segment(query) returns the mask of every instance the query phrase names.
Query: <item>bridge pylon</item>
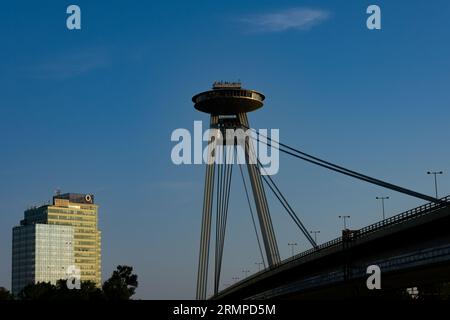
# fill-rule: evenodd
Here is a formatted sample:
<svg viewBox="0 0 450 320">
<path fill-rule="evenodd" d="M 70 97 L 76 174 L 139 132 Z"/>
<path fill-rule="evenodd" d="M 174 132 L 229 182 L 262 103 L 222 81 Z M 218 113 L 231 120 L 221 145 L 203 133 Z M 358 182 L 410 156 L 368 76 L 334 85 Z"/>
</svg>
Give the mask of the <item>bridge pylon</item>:
<svg viewBox="0 0 450 320">
<path fill-rule="evenodd" d="M 239 146 L 244 153 L 245 162 L 249 176 L 267 261 L 269 266 L 276 266 L 280 261 L 280 256 L 272 223 L 268 204 L 254 147 L 251 140 L 247 113 L 262 107 L 265 96 L 257 91 L 242 88 L 240 83 L 216 82 L 211 90 L 197 94 L 192 99 L 197 110 L 210 114 L 210 134 L 208 142 L 208 154 L 205 179 L 201 228 L 196 298 L 200 300 L 206 299 L 209 255 L 211 232 L 215 175 L 216 167 L 218 172 L 218 179 L 223 179 L 223 172 L 221 161 L 225 160 L 225 166 L 232 166 L 235 159 L 234 153 L 238 162 L 239 152 L 233 153 Z M 217 183 L 218 191 L 226 195 L 220 197 L 217 211 L 221 213 L 216 220 L 216 261 L 214 294 L 217 294 L 219 283 L 228 204 L 229 191 L 231 183 L 231 173 L 229 178 L 225 178 L 224 184 Z M 228 129 L 235 133 L 239 131 L 247 131 L 242 140 L 235 134 L 230 139 Z M 219 152 L 221 146 L 223 151 Z"/>
</svg>

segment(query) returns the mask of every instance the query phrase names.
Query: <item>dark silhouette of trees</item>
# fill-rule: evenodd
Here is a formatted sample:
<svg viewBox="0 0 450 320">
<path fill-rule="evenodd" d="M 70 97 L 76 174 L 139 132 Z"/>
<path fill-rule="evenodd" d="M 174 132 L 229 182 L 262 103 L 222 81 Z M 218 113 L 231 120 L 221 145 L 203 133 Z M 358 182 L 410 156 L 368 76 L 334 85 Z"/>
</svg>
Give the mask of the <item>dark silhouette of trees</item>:
<svg viewBox="0 0 450 320">
<path fill-rule="evenodd" d="M 0 287 L 0 300 L 13 300 L 14 298 L 12 294 L 5 288 L 4 287 Z"/>
<path fill-rule="evenodd" d="M 82 281 L 80 285 L 80 289 L 68 289 L 66 280 L 59 280 L 55 287 L 56 291 L 55 300 L 68 300 L 72 299 L 77 300 L 103 300 L 103 294 L 101 289 L 96 286 L 94 282 L 90 281 Z"/>
<path fill-rule="evenodd" d="M 56 287 L 50 283 L 43 282 L 39 282 L 35 284 L 30 284 L 25 287 L 21 291 L 18 296 L 20 300 L 51 300 L 55 297 L 56 293 Z"/>
<path fill-rule="evenodd" d="M 54 285 L 50 283 L 42 282 L 27 285 L 17 297 L 22 300 L 35 300 L 39 301 L 46 300 L 98 300 L 128 300 L 133 296 L 138 285 L 137 279 L 137 275 L 132 273 L 133 268 L 129 266 L 118 266 L 109 279 L 104 283 L 102 288 L 98 288 L 93 281 L 82 281 L 80 285 L 80 289 L 68 289 L 66 280 L 60 280 Z M 0 300 L 5 300 L 9 296 L 11 300 L 14 297 L 5 289 L 0 287 Z"/>
<path fill-rule="evenodd" d="M 121 266 L 119 265 L 112 275 L 103 285 L 103 293 L 107 300 L 129 300 L 135 293 L 135 291 L 138 286 L 137 275 L 132 273 L 133 272 L 133 268 L 129 266 Z"/>
</svg>

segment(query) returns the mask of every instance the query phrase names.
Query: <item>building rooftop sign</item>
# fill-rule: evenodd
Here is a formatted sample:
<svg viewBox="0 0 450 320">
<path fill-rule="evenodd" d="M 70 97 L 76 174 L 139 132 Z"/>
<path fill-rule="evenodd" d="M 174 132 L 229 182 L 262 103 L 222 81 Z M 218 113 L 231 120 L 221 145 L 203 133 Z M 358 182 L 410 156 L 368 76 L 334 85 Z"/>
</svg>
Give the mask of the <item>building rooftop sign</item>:
<svg viewBox="0 0 450 320">
<path fill-rule="evenodd" d="M 73 203 L 88 204 L 93 204 L 94 202 L 94 196 L 90 194 L 83 194 L 72 193 L 68 193 L 64 194 L 60 194 L 53 197 L 55 205 L 57 199 L 63 200 L 67 200 Z"/>
</svg>

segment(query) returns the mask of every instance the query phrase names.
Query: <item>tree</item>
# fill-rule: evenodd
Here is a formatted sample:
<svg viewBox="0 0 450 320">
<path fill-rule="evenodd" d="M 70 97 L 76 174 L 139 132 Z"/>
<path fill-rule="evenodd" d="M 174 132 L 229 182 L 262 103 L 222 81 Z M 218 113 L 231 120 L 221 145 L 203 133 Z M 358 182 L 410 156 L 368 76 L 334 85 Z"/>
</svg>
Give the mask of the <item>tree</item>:
<svg viewBox="0 0 450 320">
<path fill-rule="evenodd" d="M 0 287 L 0 300 L 13 300 L 14 298 L 12 294 L 5 288 L 4 287 Z"/>
<path fill-rule="evenodd" d="M 127 266 L 123 266 L 119 265 L 112 275 L 103 285 L 103 291 L 104 295 L 107 300 L 129 300 L 135 293 L 135 291 L 138 286 L 137 275 L 132 273 L 134 267 Z"/>
<path fill-rule="evenodd" d="M 97 287 L 95 283 L 91 281 L 82 281 L 81 284 L 81 288 L 79 294 L 79 298 L 83 300 L 103 300 L 104 296 L 101 288 Z"/>
<path fill-rule="evenodd" d="M 24 287 L 19 294 L 19 298 L 22 300 L 50 300 L 54 298 L 56 294 L 56 287 L 48 282 L 39 282 L 35 284 L 30 284 Z"/>
<path fill-rule="evenodd" d="M 22 300 L 106 300 L 128 300 L 133 296 L 138 285 L 137 275 L 133 273 L 133 268 L 129 266 L 121 266 L 119 265 L 110 278 L 103 284 L 103 288 L 99 288 L 93 281 L 81 281 L 80 289 L 69 289 L 67 286 L 67 280 L 58 280 L 55 285 L 48 282 L 39 282 L 35 284 L 30 284 L 23 288 L 17 297 Z M 0 300 L 4 299 L 4 297 L 8 297 L 9 292 L 5 288 L 0 288 Z"/>
<path fill-rule="evenodd" d="M 67 280 L 58 280 L 56 286 L 56 294 L 55 299 L 58 300 L 103 300 L 103 294 L 101 289 L 97 287 L 95 283 L 91 281 L 81 281 L 80 289 L 69 289 L 67 286 Z"/>
</svg>

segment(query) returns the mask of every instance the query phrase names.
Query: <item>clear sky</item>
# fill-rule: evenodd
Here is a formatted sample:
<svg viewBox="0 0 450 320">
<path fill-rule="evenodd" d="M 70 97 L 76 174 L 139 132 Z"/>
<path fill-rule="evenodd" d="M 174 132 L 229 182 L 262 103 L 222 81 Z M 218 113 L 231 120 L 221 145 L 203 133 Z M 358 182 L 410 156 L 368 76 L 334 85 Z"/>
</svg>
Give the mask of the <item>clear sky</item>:
<svg viewBox="0 0 450 320">
<path fill-rule="evenodd" d="M 66 7 L 73 2 L 57 1 L 3 1 L 0 6 L 0 285 L 10 288 L 11 256 L 11 228 L 19 223 L 27 206 L 41 204 L 49 200 L 57 187 L 64 192 L 94 193 L 100 208 L 100 227 L 103 232 L 103 278 L 108 277 L 117 264 L 133 265 L 140 281 L 138 298 L 194 298 L 195 289 L 204 174 L 204 166 L 174 166 L 170 160 L 171 132 L 178 127 L 192 129 L 194 119 L 208 121 L 207 116 L 195 111 L 190 100 L 192 95 L 209 88 L 214 80 L 241 80 L 245 86 L 262 92 L 267 96 L 265 108 L 250 114 L 250 123 L 257 128 L 280 128 L 280 141 L 353 169 L 431 195 L 435 194 L 433 182 L 426 170 L 443 170 L 439 185 L 441 195 L 450 193 L 450 157 L 448 120 L 450 116 L 450 3 L 446 1 L 257 1 L 74 1 L 82 10 L 82 30 L 70 32 L 66 27 Z M 413 207 L 423 201 L 344 177 L 281 155 L 280 171 L 274 178 L 309 230 L 320 229 L 319 243 L 339 236 L 341 224 L 337 215 L 351 214 L 350 227 L 358 228 L 379 220 L 382 212 L 375 196 L 389 195 L 386 207 L 388 216 Z M 223 285 L 243 276 L 242 269 L 257 270 L 255 263 L 260 260 L 250 218 L 238 179 L 234 179 L 224 257 Z M 290 255 L 289 241 L 299 242 L 298 251 L 309 248 L 280 206 L 269 196 L 274 225 L 283 259 Z M 382 14 L 382 30 L 369 31 L 366 27 L 366 9 L 369 4 L 379 4 Z"/>
</svg>

